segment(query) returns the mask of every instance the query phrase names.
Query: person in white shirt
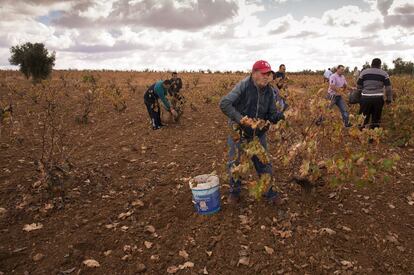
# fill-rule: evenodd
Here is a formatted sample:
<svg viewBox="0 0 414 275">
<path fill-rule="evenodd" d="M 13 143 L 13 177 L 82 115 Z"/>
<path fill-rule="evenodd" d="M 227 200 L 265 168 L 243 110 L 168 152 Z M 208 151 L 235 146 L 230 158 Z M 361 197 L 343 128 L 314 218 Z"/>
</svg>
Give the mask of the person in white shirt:
<svg viewBox="0 0 414 275">
<path fill-rule="evenodd" d="M 329 67 L 324 73 L 323 75 L 324 77 L 324 83 L 327 82 L 329 82 L 329 79 L 330 77 L 333 73 Z"/>
</svg>

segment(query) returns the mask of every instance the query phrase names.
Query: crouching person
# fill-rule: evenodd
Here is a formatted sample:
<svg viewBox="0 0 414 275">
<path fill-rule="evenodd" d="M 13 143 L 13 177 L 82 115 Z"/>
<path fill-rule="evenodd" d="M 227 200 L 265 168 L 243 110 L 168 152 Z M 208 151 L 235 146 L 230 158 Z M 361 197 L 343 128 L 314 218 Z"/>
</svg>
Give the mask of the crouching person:
<svg viewBox="0 0 414 275">
<path fill-rule="evenodd" d="M 164 126 L 161 122 L 161 111 L 158 99 L 162 101 L 164 108 L 168 111 L 175 117 L 177 116 L 177 112 L 173 109 L 170 103 L 166 97 L 167 92 L 171 85 L 171 80 L 159 80 L 148 88 L 144 95 L 144 102 L 147 108 L 148 113 L 150 117 L 153 130 L 157 130 Z"/>
<path fill-rule="evenodd" d="M 267 152 L 266 132 L 268 127 L 261 130 L 252 130 L 253 119 L 261 119 L 275 124 L 281 119 L 283 119 L 283 114 L 278 112 L 276 108 L 274 93 L 272 88 L 269 84 L 271 80 L 271 67 L 268 62 L 261 60 L 256 62 L 253 66 L 251 75 L 242 80 L 234 87 L 232 91 L 221 99 L 220 107 L 224 114 L 229 117 L 230 122 L 232 129 L 237 128 L 241 133 L 239 139 L 235 139 L 231 136 L 228 137 L 229 155 L 229 161 L 227 165 L 230 181 L 230 193 L 228 198 L 228 202 L 233 204 L 240 201 L 241 181 L 232 175 L 232 168 L 239 164 L 240 159 L 235 159 L 236 156 L 240 156 L 241 144 L 245 142 L 249 142 L 253 140 L 255 135 Z M 253 156 L 252 161 L 256 170 L 259 175 L 268 174 L 272 177 L 272 167 L 270 163 L 262 163 L 257 156 Z M 276 204 L 280 204 L 280 197 L 271 184 L 264 197 L 271 203 Z"/>
</svg>

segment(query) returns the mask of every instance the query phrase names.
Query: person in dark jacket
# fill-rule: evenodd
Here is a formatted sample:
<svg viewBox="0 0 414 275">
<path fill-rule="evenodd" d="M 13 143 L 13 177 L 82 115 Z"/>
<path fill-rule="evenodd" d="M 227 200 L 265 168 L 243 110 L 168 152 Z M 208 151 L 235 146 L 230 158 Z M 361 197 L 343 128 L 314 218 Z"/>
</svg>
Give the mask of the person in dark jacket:
<svg viewBox="0 0 414 275">
<path fill-rule="evenodd" d="M 172 78 L 170 79 L 171 83 L 171 85 L 168 91 L 171 96 L 175 96 L 174 95 L 179 93 L 182 88 L 182 81 L 180 77 L 179 79 L 177 72 L 173 72 L 172 74 Z"/>
<path fill-rule="evenodd" d="M 161 111 L 158 99 L 162 101 L 164 108 L 168 111 L 176 118 L 177 114 L 166 97 L 167 92 L 171 85 L 171 80 L 159 80 L 148 88 L 144 95 L 144 102 L 147 108 L 150 117 L 153 130 L 160 129 L 162 126 L 160 113 Z"/>
<path fill-rule="evenodd" d="M 365 118 L 363 127 L 376 128 L 380 126 L 382 111 L 384 104 L 384 87 L 385 89 L 386 104 L 390 104 L 392 101 L 392 90 L 389 75 L 385 71 L 381 69 L 381 61 L 378 57 L 372 60 L 371 67 L 364 70 L 359 75 L 357 83 L 357 88 L 361 93 L 360 107 L 359 114 L 363 114 Z"/>
<path fill-rule="evenodd" d="M 228 198 L 229 203 L 237 203 L 240 199 L 241 184 L 240 180 L 235 180 L 232 175 L 232 167 L 239 165 L 239 159 L 235 159 L 237 149 L 240 153 L 242 143 L 251 141 L 255 136 L 259 138 L 261 144 L 267 151 L 266 132 L 268 127 L 261 130 L 253 130 L 251 126 L 254 119 L 261 119 L 275 124 L 280 120 L 284 118 L 282 113 L 278 112 L 276 108 L 274 93 L 272 87 L 268 84 L 271 80 L 271 67 L 269 63 L 260 59 L 253 66 L 251 75 L 242 80 L 234 87 L 232 91 L 222 98 L 220 102 L 220 107 L 224 114 L 229 117 L 229 123 L 232 129 L 236 128 L 241 131 L 240 139 L 235 139 L 231 136 L 228 137 L 229 153 L 229 160 L 227 167 L 230 179 L 230 194 Z M 272 168 L 271 164 L 263 164 L 257 157 L 253 157 L 252 160 L 259 175 L 266 173 L 272 175 Z M 280 195 L 270 187 L 265 195 L 269 202 L 276 203 L 280 202 Z"/>
<path fill-rule="evenodd" d="M 288 79 L 286 75 L 286 67 L 284 64 L 280 64 L 279 66 L 279 70 L 276 72 L 272 72 L 273 76 L 273 79 L 276 83 L 276 87 L 280 90 L 284 89 L 286 86 L 286 82 Z"/>
<path fill-rule="evenodd" d="M 280 107 L 277 109 L 283 112 L 288 108 L 288 103 L 287 105 L 286 100 L 281 94 L 282 89 L 286 89 L 287 88 L 286 81 L 288 79 L 286 75 L 286 67 L 284 64 L 280 64 L 278 72 L 273 72 L 272 70 L 272 76 L 273 80 L 271 84 L 273 87 L 276 102 L 278 107 Z"/>
<path fill-rule="evenodd" d="M 171 83 L 171 85 L 169 89 L 168 88 L 168 92 L 171 97 L 171 103 L 175 110 L 177 111 L 178 115 L 176 118 L 178 120 L 179 117 L 183 114 L 183 110 L 185 102 L 185 98 L 180 92 L 183 86 L 181 78 L 178 77 L 177 72 L 173 72 L 172 74 L 172 78 L 170 79 Z"/>
</svg>

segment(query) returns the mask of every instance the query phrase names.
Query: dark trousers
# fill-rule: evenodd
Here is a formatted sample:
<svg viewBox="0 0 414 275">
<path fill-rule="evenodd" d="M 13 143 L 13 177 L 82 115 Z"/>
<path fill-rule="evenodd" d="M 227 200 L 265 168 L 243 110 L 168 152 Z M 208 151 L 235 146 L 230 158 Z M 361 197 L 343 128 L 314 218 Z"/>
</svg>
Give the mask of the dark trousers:
<svg viewBox="0 0 414 275">
<path fill-rule="evenodd" d="M 147 110 L 151 120 L 151 122 L 153 129 L 158 128 L 161 126 L 162 126 L 160 114 L 160 108 L 158 104 L 157 100 L 151 101 L 144 100 Z"/>
<path fill-rule="evenodd" d="M 363 127 L 369 126 L 370 129 L 376 128 L 380 126 L 382 111 L 384 104 L 384 102 L 383 97 L 365 97 L 363 96 L 361 97 L 359 114 L 363 114 L 365 117 L 364 123 Z"/>
</svg>

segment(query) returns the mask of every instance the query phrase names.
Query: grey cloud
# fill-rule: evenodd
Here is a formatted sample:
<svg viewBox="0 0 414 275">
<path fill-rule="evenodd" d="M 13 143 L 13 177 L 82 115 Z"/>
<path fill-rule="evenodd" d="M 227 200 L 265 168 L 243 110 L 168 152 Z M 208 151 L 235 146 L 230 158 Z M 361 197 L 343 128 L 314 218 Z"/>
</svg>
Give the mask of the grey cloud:
<svg viewBox="0 0 414 275">
<path fill-rule="evenodd" d="M 381 13 L 384 16 L 388 15 L 388 11 L 391 6 L 393 2 L 393 0 L 377 0 L 377 7 L 378 9 Z"/>
<path fill-rule="evenodd" d="M 345 23 L 339 24 L 345 27 L 347 27 L 358 24 L 358 22 L 353 20 L 350 21 Z"/>
<path fill-rule="evenodd" d="M 368 36 L 370 37 L 365 37 L 353 39 L 345 42 L 348 45 L 355 48 L 359 48 L 364 51 L 369 52 L 383 52 L 394 51 L 411 49 L 413 45 L 402 44 L 404 43 L 398 43 L 386 45 L 376 36 Z"/>
<path fill-rule="evenodd" d="M 327 15 L 325 19 L 326 24 L 329 26 L 339 26 L 348 27 L 352 25 L 358 24 L 358 22 L 354 20 L 346 21 L 346 22 L 342 20 L 339 23 L 337 19 L 332 15 Z"/>
<path fill-rule="evenodd" d="M 405 6 L 396 7 L 394 10 L 396 13 L 401 14 L 414 14 L 414 5 L 408 4 L 403 5 Z"/>
<path fill-rule="evenodd" d="M 60 1 L 52 0 L 1 0 L 2 4 L 17 4 L 21 3 L 25 4 L 42 5 L 50 5 L 55 4 Z"/>
<path fill-rule="evenodd" d="M 270 35 L 276 34 L 280 34 L 285 32 L 290 29 L 290 24 L 288 22 L 284 22 L 283 24 L 274 29 L 270 31 L 269 32 Z"/>
<path fill-rule="evenodd" d="M 335 25 L 335 21 L 334 20 L 330 15 L 327 19 L 326 23 L 330 26 Z"/>
<path fill-rule="evenodd" d="M 383 23 L 380 21 L 376 21 L 374 22 L 369 24 L 362 27 L 362 31 L 365 32 L 369 33 L 373 33 L 382 29 L 383 27 Z"/>
<path fill-rule="evenodd" d="M 79 12 L 84 12 L 89 8 L 95 6 L 92 0 L 82 0 L 75 3 L 72 7 L 70 11 L 61 12 L 61 16 L 56 18 L 52 18 L 51 23 L 61 26 L 70 28 L 74 28 L 95 27 L 99 23 L 88 18 L 82 17 L 79 14 Z"/>
<path fill-rule="evenodd" d="M 384 19 L 384 26 L 388 28 L 389 27 L 396 26 L 400 26 L 409 28 L 414 27 L 414 14 L 404 14 L 400 15 L 393 15 L 385 16 Z"/>
<path fill-rule="evenodd" d="M 74 46 L 65 49 L 61 49 L 61 51 L 72 52 L 93 53 L 119 52 L 138 50 L 142 50 L 147 48 L 147 46 L 143 44 L 138 44 L 128 43 L 124 41 L 117 41 L 113 46 L 103 45 L 90 45 L 78 44 Z"/>
<path fill-rule="evenodd" d="M 372 41 L 376 41 L 377 40 L 377 36 L 368 36 L 370 37 L 365 37 L 353 39 L 346 42 L 346 44 L 347 44 L 352 47 L 364 47 L 369 44 L 372 44 Z"/>
<path fill-rule="evenodd" d="M 178 8 L 174 7 L 173 1 L 162 1 L 163 5 L 159 6 L 158 1 L 150 0 L 146 0 L 134 5 L 129 5 L 127 0 L 116 2 L 113 13 L 108 17 L 112 17 L 121 22 L 128 22 L 131 24 L 141 24 L 146 26 L 164 29 L 185 29 L 189 30 L 200 29 L 210 25 L 214 25 L 227 19 L 232 17 L 237 13 L 238 7 L 235 2 L 229 2 L 222 0 L 198 0 L 190 6 Z"/>
<path fill-rule="evenodd" d="M 318 36 L 318 33 L 309 31 L 303 31 L 299 33 L 294 35 L 287 36 L 284 38 L 298 38 L 313 37 Z"/>
<path fill-rule="evenodd" d="M 93 27 L 97 25 L 97 22 L 95 22 L 87 18 L 81 17 L 80 16 L 76 14 L 72 14 L 64 13 L 61 17 L 57 18 L 51 20 L 51 23 L 60 26 L 70 28 L 78 28 Z"/>
<path fill-rule="evenodd" d="M 210 25 L 214 25 L 232 17 L 237 14 L 238 8 L 237 4 L 233 1 L 229 2 L 225 0 L 197 0 L 189 6 L 175 7 L 173 0 L 166 0 L 162 1 L 156 0 L 145 0 L 132 4 L 127 0 L 119 0 L 113 4 L 112 11 L 107 18 L 101 19 L 94 21 L 88 18 L 83 18 L 78 15 L 78 8 L 84 8 L 90 6 L 91 2 L 85 1 L 81 7 L 75 8 L 70 12 L 66 13 L 60 18 L 53 21 L 55 24 L 67 27 L 76 28 L 87 27 L 110 24 L 111 26 L 116 25 L 144 26 L 167 30 L 171 29 L 194 30 L 201 29 Z"/>
<path fill-rule="evenodd" d="M 69 7 L 78 11 L 83 11 L 92 5 L 92 0 L 70 0 L 66 1 L 42 0 L 0 0 L 0 8 L 1 20 L 5 21 L 28 20 L 34 19 L 38 20 L 37 16 L 44 16 L 46 17 L 50 15 L 50 12 L 61 12 L 60 9 L 64 8 L 65 9 Z M 6 6 L 12 11 L 6 13 L 2 13 L 1 7 Z M 60 5 L 64 3 L 66 5 Z M 62 15 L 64 13 L 62 10 Z"/>
<path fill-rule="evenodd" d="M 93 0 L 82 0 L 78 1 L 75 1 L 76 4 L 73 7 L 74 10 L 79 11 L 85 11 L 89 8 L 95 6 Z"/>
<path fill-rule="evenodd" d="M 201 48 L 206 44 L 202 43 L 204 42 L 197 39 L 188 38 L 183 41 L 183 45 L 181 49 L 172 49 L 172 51 L 176 51 L 178 52 L 183 51 L 187 51 L 188 49 L 195 50 Z M 171 52 L 171 49 L 170 50 Z"/>
<path fill-rule="evenodd" d="M 76 57 L 77 59 L 85 61 L 89 63 L 89 61 L 94 61 L 102 63 L 104 63 L 107 61 L 120 58 L 125 58 L 125 52 L 102 52 L 98 53 L 76 53 Z"/>
<path fill-rule="evenodd" d="M 109 30 L 109 32 L 114 39 L 115 37 L 115 39 L 121 36 L 122 35 L 122 31 L 121 31 L 118 29 L 111 29 L 113 30 Z"/>
</svg>

